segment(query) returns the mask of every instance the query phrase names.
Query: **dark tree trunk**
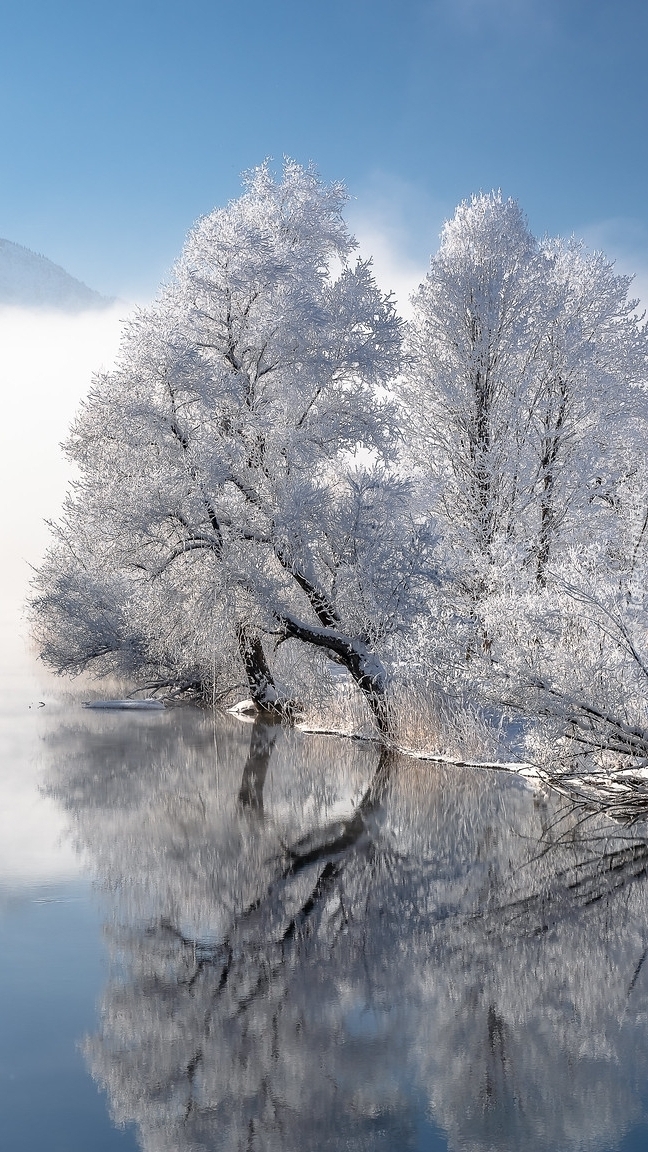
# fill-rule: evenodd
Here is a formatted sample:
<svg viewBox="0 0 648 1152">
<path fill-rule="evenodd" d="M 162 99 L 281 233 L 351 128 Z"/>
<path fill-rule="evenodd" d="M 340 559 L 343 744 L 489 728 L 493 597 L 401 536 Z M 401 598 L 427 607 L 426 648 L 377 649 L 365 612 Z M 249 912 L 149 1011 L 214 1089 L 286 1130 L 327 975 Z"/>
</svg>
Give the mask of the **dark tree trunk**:
<svg viewBox="0 0 648 1152">
<path fill-rule="evenodd" d="M 238 624 L 236 629 L 239 651 L 244 667 L 252 700 L 259 711 L 271 714 L 276 717 L 292 717 L 297 709 L 296 702 L 286 697 L 277 686 L 267 662 L 260 637 L 242 624 Z"/>
<path fill-rule="evenodd" d="M 320 628 L 304 623 L 285 613 L 277 614 L 277 618 L 281 623 L 286 635 L 300 640 L 308 644 L 326 649 L 345 667 L 361 691 L 371 711 L 381 737 L 389 739 L 391 735 L 391 724 L 386 689 L 386 676 L 382 663 L 363 641 L 330 628 Z"/>
<path fill-rule="evenodd" d="M 546 587 L 546 570 L 549 562 L 551 546 L 557 525 L 557 511 L 555 505 L 555 472 L 561 446 L 567 412 L 568 398 L 567 388 L 563 380 L 559 377 L 556 383 L 556 389 L 559 399 L 556 415 L 548 414 L 545 420 L 545 427 L 540 465 L 542 486 L 540 506 L 540 524 L 537 559 L 537 581 L 540 587 Z"/>
</svg>

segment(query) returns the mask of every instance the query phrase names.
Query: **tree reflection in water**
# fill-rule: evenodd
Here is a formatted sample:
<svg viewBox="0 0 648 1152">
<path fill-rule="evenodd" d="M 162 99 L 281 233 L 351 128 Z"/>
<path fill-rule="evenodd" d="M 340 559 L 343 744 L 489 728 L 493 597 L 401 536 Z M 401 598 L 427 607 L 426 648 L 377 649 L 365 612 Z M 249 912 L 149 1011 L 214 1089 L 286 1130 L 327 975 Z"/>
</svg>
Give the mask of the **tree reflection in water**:
<svg viewBox="0 0 648 1152">
<path fill-rule="evenodd" d="M 271 728 L 179 710 L 161 717 L 84 716 L 78 727 L 51 733 L 52 789 L 70 812 L 76 837 L 95 862 L 99 879 L 111 894 L 114 971 L 104 998 L 99 1033 L 85 1042 L 87 1058 L 96 1080 L 107 1089 L 116 1121 L 135 1121 L 146 1152 L 224 1149 L 418 1149 L 423 1116 L 444 1130 L 450 1149 L 605 1149 L 644 1118 L 643 1086 L 648 1070 L 648 888 L 648 841 L 641 835 L 534 796 L 517 778 L 499 773 L 419 765 L 369 746 Z"/>
</svg>

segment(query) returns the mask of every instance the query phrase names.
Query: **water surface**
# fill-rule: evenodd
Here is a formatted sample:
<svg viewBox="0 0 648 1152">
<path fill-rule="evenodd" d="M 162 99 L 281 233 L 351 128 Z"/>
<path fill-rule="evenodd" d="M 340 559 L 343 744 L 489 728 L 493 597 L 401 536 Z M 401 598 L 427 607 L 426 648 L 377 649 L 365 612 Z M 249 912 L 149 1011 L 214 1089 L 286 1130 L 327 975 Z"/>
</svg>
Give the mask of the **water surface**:
<svg viewBox="0 0 648 1152">
<path fill-rule="evenodd" d="M 71 700 L 22 717 L 40 773 L 31 810 L 16 772 L 20 817 L 43 804 L 39 818 L 58 838 L 48 861 L 55 875 L 5 876 L 1 954 L 4 1021 L 0 1043 L 0 1085 L 13 1148 L 142 1148 L 149 1152 L 252 1149 L 481 1150 L 637 1150 L 648 1145 L 648 837 L 536 794 L 512 774 L 434 766 L 387 755 L 374 746 L 250 724 L 184 707 L 159 713 L 87 712 Z"/>
<path fill-rule="evenodd" d="M 54 684 L 31 664 L 15 629 L 0 628 L 0 955 L 0 1148 L 5 1152 L 86 1152 L 133 1152 L 139 1146 L 134 1128 L 125 1132 L 113 1126 L 104 1097 L 90 1076 L 78 1042 L 96 1026 L 98 998 L 109 974 L 108 953 L 102 933 L 107 909 L 92 881 L 88 861 L 76 850 L 69 834 L 70 819 L 60 805 L 43 791 L 49 766 L 45 737 L 69 709 L 69 703 L 56 698 Z"/>
</svg>

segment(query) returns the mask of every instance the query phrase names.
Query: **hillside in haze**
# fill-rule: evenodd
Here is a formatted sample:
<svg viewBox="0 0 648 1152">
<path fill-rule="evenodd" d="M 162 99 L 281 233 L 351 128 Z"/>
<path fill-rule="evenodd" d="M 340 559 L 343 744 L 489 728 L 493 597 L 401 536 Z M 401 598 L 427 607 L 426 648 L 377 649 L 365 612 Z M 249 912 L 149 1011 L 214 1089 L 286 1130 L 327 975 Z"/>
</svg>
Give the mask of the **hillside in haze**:
<svg viewBox="0 0 648 1152">
<path fill-rule="evenodd" d="M 5 239 L 0 239 L 0 305 L 10 305 L 26 307 L 52 308 L 70 313 L 90 309 L 102 309 L 113 303 L 112 299 L 101 295 L 70 275 L 65 270 L 48 259 L 20 245 Z"/>
</svg>

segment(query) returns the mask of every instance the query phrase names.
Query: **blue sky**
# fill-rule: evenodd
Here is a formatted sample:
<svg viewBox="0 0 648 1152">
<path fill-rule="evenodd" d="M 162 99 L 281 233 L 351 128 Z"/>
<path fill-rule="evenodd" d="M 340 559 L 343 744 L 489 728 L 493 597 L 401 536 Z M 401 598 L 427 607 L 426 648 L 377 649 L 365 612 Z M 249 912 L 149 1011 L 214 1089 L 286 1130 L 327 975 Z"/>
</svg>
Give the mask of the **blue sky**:
<svg viewBox="0 0 648 1152">
<path fill-rule="evenodd" d="M 315 162 L 325 178 L 345 180 L 352 196 L 350 219 L 361 228 L 388 230 L 403 259 L 424 266 L 444 217 L 471 191 L 499 187 L 520 200 L 535 231 L 581 234 L 618 257 L 624 267 L 648 268 L 648 228 L 646 126 L 648 11 L 646 0 L 281 0 L 110 0 L 0 0 L 0 235 L 44 253 L 99 290 L 131 298 L 150 294 L 177 252 L 194 218 L 238 193 L 240 172 L 269 156 Z"/>
</svg>

